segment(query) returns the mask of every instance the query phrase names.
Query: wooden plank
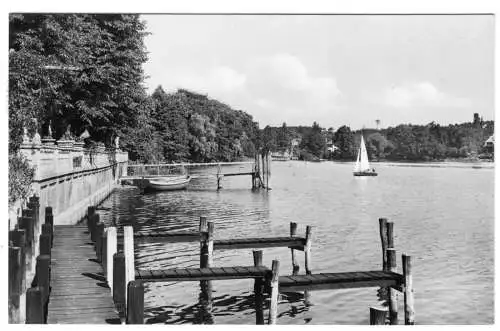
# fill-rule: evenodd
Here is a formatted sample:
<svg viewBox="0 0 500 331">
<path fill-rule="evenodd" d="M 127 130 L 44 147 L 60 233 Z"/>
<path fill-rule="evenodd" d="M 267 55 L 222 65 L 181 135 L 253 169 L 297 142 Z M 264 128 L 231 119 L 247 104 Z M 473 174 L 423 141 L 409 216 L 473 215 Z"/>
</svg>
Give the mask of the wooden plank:
<svg viewBox="0 0 500 331">
<path fill-rule="evenodd" d="M 387 287 L 395 284 L 395 280 L 380 280 L 376 281 L 371 280 L 371 281 L 346 282 L 326 283 L 317 284 L 293 285 L 288 286 L 284 284 L 280 286 L 280 291 L 287 292 L 309 290 L 307 291 L 322 290 L 345 289 L 350 288 L 376 287 L 385 286 Z"/>
<path fill-rule="evenodd" d="M 182 278 L 190 278 L 190 275 L 187 271 L 187 269 L 177 268 L 175 269 L 174 269 L 177 274 L 177 277 Z"/>
<path fill-rule="evenodd" d="M 240 238 L 228 240 L 214 240 L 214 248 L 219 250 L 224 249 L 234 249 L 257 248 L 284 247 L 300 247 L 302 251 L 305 244 L 305 238 L 293 237 L 274 237 L 272 238 Z"/>
</svg>

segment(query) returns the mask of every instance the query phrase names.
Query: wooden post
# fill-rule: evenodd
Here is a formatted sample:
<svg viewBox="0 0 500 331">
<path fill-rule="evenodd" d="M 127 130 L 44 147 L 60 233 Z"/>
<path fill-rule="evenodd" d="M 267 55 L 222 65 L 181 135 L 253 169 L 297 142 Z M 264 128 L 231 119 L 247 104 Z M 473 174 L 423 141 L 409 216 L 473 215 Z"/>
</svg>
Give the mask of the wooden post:
<svg viewBox="0 0 500 331">
<path fill-rule="evenodd" d="M 200 258 L 200 268 L 208 268 L 212 266 L 212 257 L 211 257 L 213 250 L 213 222 L 206 222 L 206 219 L 200 219 L 200 229 L 205 231 L 201 233 Z M 201 298 L 206 302 L 205 307 L 208 314 L 212 309 L 212 281 L 200 281 L 201 294 Z"/>
<path fill-rule="evenodd" d="M 39 197 L 35 196 L 33 196 L 29 198 L 29 199 L 31 207 L 34 211 L 34 214 L 35 222 L 38 228 L 39 228 L 40 224 L 41 224 L 40 219 L 40 208 Z M 41 232 L 41 227 L 40 230 Z"/>
<path fill-rule="evenodd" d="M 205 239 L 204 238 L 204 233 L 207 233 L 208 231 L 208 227 L 207 218 L 204 216 L 200 216 L 199 230 L 200 236 L 200 255 L 204 240 L 207 240 Z M 200 257 L 201 259 L 201 254 Z"/>
<path fill-rule="evenodd" d="M 387 238 L 387 248 L 394 248 L 394 233 L 393 229 L 394 227 L 394 223 L 389 221 L 388 220 L 386 224 Z"/>
<path fill-rule="evenodd" d="M 125 278 L 125 284 L 129 284 L 131 281 L 135 280 L 135 272 L 134 249 L 134 241 L 133 226 L 124 226 L 124 244 L 125 266 L 126 271 Z"/>
<path fill-rule="evenodd" d="M 91 216 L 95 213 L 96 209 L 96 207 L 94 206 L 89 206 L 87 212 L 87 217 L 89 220 L 90 216 Z"/>
<path fill-rule="evenodd" d="M 96 233 L 97 225 L 99 221 L 100 217 L 98 213 L 93 213 L 89 218 L 89 225 L 90 229 L 89 230 L 91 237 L 92 242 L 95 242 L 96 238 Z"/>
<path fill-rule="evenodd" d="M 388 288 L 389 294 L 388 298 L 389 312 L 389 319 L 391 325 L 398 325 L 398 308 L 397 291 L 391 287 Z M 396 252 L 394 248 L 390 247 L 391 248 L 387 248 L 387 262 L 389 271 L 393 272 L 397 272 L 396 257 Z M 392 224 L 391 222 L 387 225 Z"/>
<path fill-rule="evenodd" d="M 49 251 L 52 247 L 52 241 L 53 243 L 52 235 L 53 237 L 52 228 L 51 226 L 52 225 L 44 223 L 46 224 L 42 224 L 42 232 L 40 233 L 47 235 L 49 238 Z"/>
<path fill-rule="evenodd" d="M 383 307 L 370 307 L 370 325 L 385 325 L 386 318 L 387 314 L 387 308 Z"/>
<path fill-rule="evenodd" d="M 291 250 L 292 266 L 292 273 L 293 275 L 297 275 L 299 271 L 300 268 L 298 263 L 297 261 L 297 257 L 296 257 L 294 248 L 292 246 Z M 292 222 L 290 224 L 290 235 L 291 237 L 295 237 L 297 232 L 297 223 L 293 222 Z"/>
<path fill-rule="evenodd" d="M 101 263 L 105 277 L 106 277 L 107 271 L 107 260 L 108 262 L 107 255 L 107 228 L 105 228 L 102 234 L 101 239 Z"/>
<path fill-rule="evenodd" d="M 199 231 L 200 233 L 205 232 L 206 232 L 208 228 L 207 219 L 205 216 L 200 216 Z"/>
<path fill-rule="evenodd" d="M 382 266 L 383 266 L 382 270 L 387 271 L 386 251 L 387 247 L 387 219 L 385 218 L 379 218 L 379 229 L 381 241 L 382 251 Z"/>
<path fill-rule="evenodd" d="M 26 244 L 26 231 L 23 229 L 18 229 L 9 232 L 10 241 L 14 247 L 19 247 L 20 251 L 20 268 L 21 288 L 21 292 L 24 292 L 26 289 L 26 256 L 25 252 L 26 252 L 25 248 Z"/>
<path fill-rule="evenodd" d="M 414 300 L 413 290 L 412 269 L 411 256 L 404 254 L 402 256 L 403 269 L 404 283 L 404 295 L 405 317 L 405 325 L 414 325 L 415 321 Z"/>
<path fill-rule="evenodd" d="M 254 285 L 255 302 L 256 318 L 256 325 L 264 325 L 264 319 L 263 304 L 264 300 L 263 291 L 263 278 L 255 278 Z M 253 251 L 254 266 L 263 266 L 263 250 Z"/>
<path fill-rule="evenodd" d="M 96 224 L 95 243 L 95 248 L 97 261 L 102 264 L 102 255 L 101 257 L 102 251 L 102 243 L 101 239 L 104 232 L 104 223 L 100 222 Z"/>
<path fill-rule="evenodd" d="M 114 254 L 113 259 L 113 299 L 115 304 L 125 305 L 126 288 L 125 277 L 126 272 L 125 265 L 125 257 L 123 253 L 119 252 Z"/>
<path fill-rule="evenodd" d="M 279 286 L 279 260 L 272 260 L 272 276 L 270 282 L 271 293 L 269 313 L 269 319 L 268 324 L 272 325 L 276 324 L 278 309 Z"/>
<path fill-rule="evenodd" d="M 207 250 L 208 256 L 208 266 L 211 267 L 213 266 L 213 253 L 214 235 L 213 237 L 214 229 L 214 223 L 212 222 L 208 222 L 208 236 L 207 240 L 208 252 Z"/>
<path fill-rule="evenodd" d="M 266 189 L 269 190 L 270 190 L 269 179 L 270 181 L 271 171 L 271 163 L 272 161 L 271 152 L 269 151 L 266 156 L 266 173 L 267 171 L 266 178 Z"/>
<path fill-rule="evenodd" d="M 311 255 L 312 235 L 312 226 L 307 226 L 306 229 L 306 241 L 304 249 L 305 259 L 305 264 L 306 274 L 311 274 L 311 268 L 312 270 L 311 263 Z"/>
<path fill-rule="evenodd" d="M 218 163 L 217 168 L 217 190 L 220 190 L 221 189 L 221 185 L 220 182 L 222 178 L 221 172 L 221 168 L 220 163 Z"/>
<path fill-rule="evenodd" d="M 40 245 L 40 255 L 47 255 L 49 258 L 49 262 L 50 264 L 51 254 L 51 241 L 50 234 L 44 233 L 43 233 L 39 236 L 41 238 L 39 239 Z"/>
<path fill-rule="evenodd" d="M 20 298 L 22 290 L 22 280 L 21 273 L 22 275 L 21 254 L 22 251 L 20 247 L 15 247 L 9 246 L 9 259 L 8 263 L 9 269 L 9 286 L 8 290 L 9 298 L 9 323 L 20 323 Z"/>
<path fill-rule="evenodd" d="M 44 303 L 42 289 L 39 287 L 34 287 L 28 289 L 26 293 L 26 324 L 44 324 L 44 318 L 45 314 L 44 309 Z"/>
<path fill-rule="evenodd" d="M 21 217 L 19 220 L 19 227 L 25 231 L 25 253 L 26 271 L 32 271 L 33 269 L 33 253 L 32 249 L 33 241 L 33 236 L 32 219 L 28 217 Z"/>
<path fill-rule="evenodd" d="M 144 324 L 144 287 L 142 282 L 133 280 L 128 283 L 127 292 L 128 302 L 127 300 L 127 305 L 126 324 Z"/>
<path fill-rule="evenodd" d="M 51 247 L 53 247 L 54 231 L 53 218 L 53 214 L 52 207 L 48 206 L 45 209 L 45 224 L 46 224 L 50 227 L 51 239 Z"/>
<path fill-rule="evenodd" d="M 114 265 L 114 256 L 117 251 L 117 232 L 116 227 L 109 227 L 106 232 L 107 236 L 107 247 L 106 251 L 107 255 L 106 260 L 107 264 L 106 271 L 106 277 L 107 281 L 112 293 L 113 293 Z"/>
<path fill-rule="evenodd" d="M 44 306 L 47 301 L 50 291 L 50 255 L 39 255 L 36 260 L 36 272 L 37 286 L 41 288 L 43 297 L 43 302 Z"/>
</svg>

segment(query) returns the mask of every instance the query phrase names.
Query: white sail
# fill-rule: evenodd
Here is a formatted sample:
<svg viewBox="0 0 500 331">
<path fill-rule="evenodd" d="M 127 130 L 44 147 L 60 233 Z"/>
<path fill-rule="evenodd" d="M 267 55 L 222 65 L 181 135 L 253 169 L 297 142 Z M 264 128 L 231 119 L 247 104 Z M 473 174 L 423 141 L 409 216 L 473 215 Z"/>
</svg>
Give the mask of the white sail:
<svg viewBox="0 0 500 331">
<path fill-rule="evenodd" d="M 354 168 L 354 172 L 358 172 L 369 171 L 370 169 L 366 147 L 364 142 L 363 135 L 361 135 L 360 148 L 359 146 L 358 153 L 356 163 Z"/>
<path fill-rule="evenodd" d="M 356 161 L 353 172 L 359 172 L 360 170 L 360 150 L 358 147 L 358 152 Z"/>
<path fill-rule="evenodd" d="M 369 164 L 368 157 L 365 144 L 364 142 L 363 135 L 361 135 L 361 142 L 360 149 L 361 147 L 360 166 L 360 170 L 362 171 L 366 171 L 370 170 L 370 166 Z"/>
</svg>

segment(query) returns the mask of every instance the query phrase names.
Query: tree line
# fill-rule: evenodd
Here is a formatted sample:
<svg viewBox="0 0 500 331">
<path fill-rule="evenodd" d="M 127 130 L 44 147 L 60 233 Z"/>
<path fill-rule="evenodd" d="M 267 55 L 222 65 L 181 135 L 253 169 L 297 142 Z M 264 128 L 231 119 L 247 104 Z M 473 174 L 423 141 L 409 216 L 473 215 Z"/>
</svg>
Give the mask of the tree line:
<svg viewBox="0 0 500 331">
<path fill-rule="evenodd" d="M 299 146 L 292 151 L 300 159 L 310 160 L 319 159 L 325 159 L 351 161 L 356 158 L 361 134 L 363 134 L 370 160 L 411 161 L 430 161 L 443 160 L 449 158 L 468 158 L 476 156 L 492 157 L 493 151 L 490 147 L 484 147 L 485 142 L 494 132 L 494 121 L 483 121 L 476 112 L 471 122 L 442 126 L 434 122 L 424 125 L 403 124 L 393 127 L 377 130 L 373 129 L 353 130 L 348 126 L 344 125 L 335 130 L 322 128 L 315 121 L 311 127 L 288 127 L 285 122 L 281 127 L 264 127 L 265 137 L 269 140 L 264 143 L 275 151 L 290 151 L 294 139 L 300 141 Z"/>
</svg>

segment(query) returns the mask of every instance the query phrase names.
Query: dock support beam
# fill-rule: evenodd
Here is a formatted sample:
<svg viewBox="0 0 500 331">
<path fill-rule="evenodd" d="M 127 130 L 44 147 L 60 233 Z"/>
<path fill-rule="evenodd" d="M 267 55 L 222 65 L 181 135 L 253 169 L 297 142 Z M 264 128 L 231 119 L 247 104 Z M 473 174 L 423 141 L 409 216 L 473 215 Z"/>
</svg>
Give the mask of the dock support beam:
<svg viewBox="0 0 500 331">
<path fill-rule="evenodd" d="M 27 290 L 26 295 L 26 324 L 44 324 L 44 303 L 42 289 L 39 287 L 32 287 Z"/>
<path fill-rule="evenodd" d="M 300 268 L 298 263 L 294 248 L 292 246 L 291 248 L 292 270 L 292 274 L 295 275 L 297 275 L 299 271 Z M 291 237 L 295 237 L 297 233 L 297 223 L 293 222 L 292 222 L 290 224 L 290 235 Z"/>
<path fill-rule="evenodd" d="M 402 256 L 403 269 L 404 283 L 404 295 L 405 317 L 405 325 L 414 325 L 415 321 L 414 300 L 413 290 L 412 269 L 411 256 L 404 254 Z"/>
<path fill-rule="evenodd" d="M 20 316 L 22 284 L 22 271 L 23 269 L 21 256 L 22 250 L 20 247 L 15 247 L 9 246 L 9 285 L 8 289 L 9 299 L 9 323 L 20 323 Z"/>
<path fill-rule="evenodd" d="M 389 293 L 388 297 L 389 315 L 389 320 L 391 325 L 398 325 L 398 305 L 397 290 L 390 287 L 388 289 Z M 396 252 L 394 248 L 390 247 L 387 250 L 387 260 L 389 271 L 396 273 L 397 272 L 396 259 Z"/>
<path fill-rule="evenodd" d="M 385 218 L 379 218 L 379 229 L 381 241 L 382 253 L 382 269 L 383 271 L 387 271 L 387 262 L 386 258 L 387 242 L 387 219 Z"/>
<path fill-rule="evenodd" d="M 305 259 L 305 264 L 306 274 L 311 274 L 311 268 L 312 270 L 311 261 L 311 255 L 312 235 L 312 226 L 307 226 L 306 229 L 306 241 L 304 249 Z"/>
<path fill-rule="evenodd" d="M 211 222 L 207 222 L 205 217 L 200 217 L 200 230 L 204 231 L 201 232 L 200 255 L 200 268 L 210 268 L 213 264 L 212 258 L 213 252 L 213 238 L 214 224 Z M 200 285 L 202 297 L 207 314 L 210 314 L 212 307 L 212 281 L 200 281 Z"/>
<path fill-rule="evenodd" d="M 112 293 L 113 293 L 113 273 L 114 269 L 113 264 L 113 258 L 117 250 L 117 232 L 116 227 L 109 227 L 106 232 L 107 238 L 106 242 L 107 246 L 106 251 L 106 263 L 107 265 L 105 269 L 105 273 L 107 281 Z"/>
<path fill-rule="evenodd" d="M 123 232 L 124 230 L 124 244 L 125 266 L 126 271 L 125 280 L 125 284 L 129 284 L 131 281 L 135 280 L 135 272 L 134 249 L 134 241 L 133 226 L 125 226 Z M 125 302 L 128 302 L 127 297 Z"/>
<path fill-rule="evenodd" d="M 256 320 L 256 325 L 264 325 L 263 300 L 263 278 L 255 278 L 254 285 L 255 302 Z M 263 250 L 253 251 L 254 266 L 258 267 L 263 265 Z"/>
<path fill-rule="evenodd" d="M 128 283 L 127 294 L 128 299 L 127 304 L 126 324 L 144 324 L 144 287 L 142 282 L 134 280 Z"/>
<path fill-rule="evenodd" d="M 126 313 L 125 309 L 126 292 L 125 273 L 126 275 L 125 262 L 125 257 L 123 253 L 119 252 L 114 254 L 113 259 L 113 300 L 120 313 L 120 318 L 122 318 L 124 313 Z"/>
<path fill-rule="evenodd" d="M 279 260 L 272 260 L 272 276 L 270 282 L 271 294 L 269 312 L 269 317 L 268 324 L 272 325 L 276 324 L 278 311 L 279 286 Z"/>
</svg>

